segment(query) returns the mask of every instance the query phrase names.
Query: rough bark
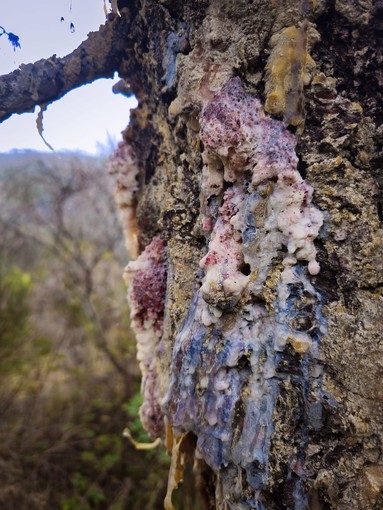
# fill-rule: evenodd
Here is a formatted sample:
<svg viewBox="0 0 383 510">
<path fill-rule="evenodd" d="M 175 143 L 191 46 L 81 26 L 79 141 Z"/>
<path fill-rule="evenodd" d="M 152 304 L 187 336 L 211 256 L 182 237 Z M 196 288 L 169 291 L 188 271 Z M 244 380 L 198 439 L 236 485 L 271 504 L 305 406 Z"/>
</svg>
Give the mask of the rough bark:
<svg viewBox="0 0 383 510">
<path fill-rule="evenodd" d="M 136 41 L 130 62 L 138 62 L 135 72 L 128 64 L 124 74 L 141 102 L 124 137 L 138 164 L 139 190 L 137 197 L 138 240 L 141 251 L 159 234 L 166 243 L 168 275 L 162 339 L 151 344 L 157 350 L 155 372 L 160 391 L 156 398 L 174 434 L 190 433 L 196 436 L 198 455 L 210 465 L 216 493 L 209 492 L 216 508 L 377 509 L 382 507 L 383 472 L 380 374 L 382 370 L 382 340 L 380 328 L 382 317 L 382 242 L 380 194 L 382 145 L 381 138 L 381 92 L 382 32 L 381 7 L 379 3 L 331 1 L 304 2 L 232 1 L 217 2 L 145 2 L 133 23 L 131 36 Z M 195 310 L 204 304 L 198 289 L 206 280 L 206 267 L 199 268 L 213 235 L 201 228 L 201 216 L 212 213 L 213 223 L 217 221 L 217 204 L 205 204 L 202 171 L 206 158 L 207 137 L 199 132 L 207 126 L 201 113 L 233 76 L 239 77 L 248 94 L 258 97 L 272 115 L 283 119 L 297 138 L 298 170 L 314 191 L 313 200 L 326 219 L 315 243 L 321 268 L 317 275 L 308 275 L 305 261 L 299 263 L 315 291 L 307 292 L 290 284 L 289 289 L 293 311 L 277 317 L 297 339 L 304 331 L 320 351 L 317 355 L 297 342 L 287 341 L 274 357 L 266 347 L 255 365 L 245 351 L 234 364 L 222 361 L 223 349 L 234 349 L 232 321 L 238 324 L 249 301 L 266 308 L 270 322 L 277 307 L 278 269 L 285 254 L 283 246 L 272 260 L 261 292 L 230 303 L 217 291 L 211 302 L 222 315 L 218 322 L 205 326 Z M 227 447 L 222 434 L 226 426 L 209 415 L 208 400 L 227 416 L 232 435 Z M 274 364 L 274 376 L 263 381 L 264 400 L 256 396 L 254 377 L 264 373 L 266 361 Z M 227 388 L 219 370 L 236 371 L 241 385 Z M 146 423 L 149 429 L 160 418 L 154 414 Z M 234 410 L 230 402 L 229 392 L 236 393 Z M 246 436 L 244 429 L 253 425 L 255 432 Z M 262 342 L 262 329 L 252 343 Z M 248 411 L 252 397 L 254 406 L 252 416 Z M 248 457 L 235 447 L 250 451 Z M 179 455 L 178 442 L 173 455 Z M 224 451 L 219 460 L 214 456 Z"/>
<path fill-rule="evenodd" d="M 151 435 L 162 437 L 173 454 L 170 488 L 181 478 L 185 452 L 195 449 L 199 482 L 205 480 L 203 491 L 207 508 L 248 509 L 378 510 L 383 507 L 382 410 L 382 229 L 381 182 L 382 146 L 382 3 L 365 0 L 270 1 L 264 0 L 118 2 L 123 18 L 129 3 L 130 29 L 126 44 L 126 59 L 119 69 L 140 101 L 111 167 L 117 175 L 118 198 L 127 235 L 142 254 L 127 270 L 133 322 L 137 332 L 145 402 L 140 414 Z M 170 490 L 165 503 L 171 509 Z"/>
</svg>

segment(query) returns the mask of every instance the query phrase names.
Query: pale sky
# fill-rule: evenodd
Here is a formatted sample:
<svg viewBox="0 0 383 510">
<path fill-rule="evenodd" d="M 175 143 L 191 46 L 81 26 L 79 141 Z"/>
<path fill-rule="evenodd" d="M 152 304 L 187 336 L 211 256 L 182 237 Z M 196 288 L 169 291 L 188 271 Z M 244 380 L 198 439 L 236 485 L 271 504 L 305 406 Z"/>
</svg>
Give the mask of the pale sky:
<svg viewBox="0 0 383 510">
<path fill-rule="evenodd" d="M 0 39 L 0 75 L 8 73 L 15 69 L 22 63 L 29 63 L 55 54 L 60 57 L 72 52 L 87 36 L 90 31 L 96 31 L 105 21 L 103 0 L 0 0 L 0 26 L 19 36 L 21 48 L 14 51 L 4 34 Z M 56 150 L 80 150 L 92 153 L 96 152 L 99 144 L 107 144 L 110 138 L 119 141 L 121 137 L 120 133 L 129 122 L 129 110 L 137 105 L 135 100 L 111 93 L 112 85 L 118 80 L 117 75 L 114 80 L 98 80 L 92 84 L 78 88 L 70 92 L 60 100 L 50 105 L 44 115 L 44 135 L 47 141 Z M 31 149 L 49 151 L 36 130 L 36 119 L 39 108 L 33 113 L 14 115 L 0 125 L 0 152 L 6 152 L 13 149 Z M 75 32 L 71 34 L 70 27 L 71 21 L 75 27 Z M 64 16 L 64 22 L 59 20 Z"/>
</svg>

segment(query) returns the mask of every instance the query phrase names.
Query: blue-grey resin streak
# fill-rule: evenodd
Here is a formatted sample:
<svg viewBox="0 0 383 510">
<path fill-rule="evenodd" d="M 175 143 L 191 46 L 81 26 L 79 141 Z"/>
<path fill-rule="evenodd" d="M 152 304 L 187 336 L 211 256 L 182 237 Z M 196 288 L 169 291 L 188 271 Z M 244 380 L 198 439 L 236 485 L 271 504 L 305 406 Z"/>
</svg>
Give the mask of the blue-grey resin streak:
<svg viewBox="0 0 383 510">
<path fill-rule="evenodd" d="M 232 478 L 233 469 L 244 477 L 254 490 L 254 496 L 236 506 L 243 496 L 232 494 L 229 499 L 230 508 L 264 508 L 262 491 L 267 490 L 268 484 L 270 442 L 274 431 L 273 417 L 281 381 L 291 376 L 295 385 L 300 387 L 304 405 L 304 429 L 318 430 L 322 425 L 321 384 L 318 343 L 326 324 L 321 311 L 321 298 L 309 281 L 306 268 L 301 263 L 293 267 L 294 283 L 279 282 L 276 286 L 277 297 L 271 310 L 261 299 L 252 302 L 264 285 L 267 271 L 273 261 L 280 256 L 281 242 L 263 229 L 256 227 L 257 219 L 252 212 L 263 198 L 256 192 L 247 197 L 243 213 L 243 231 L 244 251 L 253 254 L 247 259 L 252 271 L 263 267 L 259 277 L 249 284 L 247 301 L 233 310 L 224 311 L 214 324 L 207 326 L 203 325 L 202 314 L 207 305 L 198 288 L 195 293 L 186 320 L 175 341 L 172 364 L 173 377 L 166 400 L 167 414 L 172 416 L 172 426 L 176 429 L 193 432 L 197 438 L 197 455 L 203 458 L 219 476 L 223 486 L 232 487 L 232 480 L 225 481 L 227 477 Z M 301 358 L 298 367 L 291 368 L 286 351 L 290 335 L 300 336 L 310 341 L 310 348 Z M 305 497 L 301 489 L 301 481 L 298 477 L 294 488 L 295 510 L 304 508 Z M 255 249 L 259 242 L 267 239 L 272 248 L 266 258 Z M 302 452 L 304 452 L 307 433 L 302 430 Z M 315 392 L 315 401 L 310 403 L 309 392 Z"/>
<path fill-rule="evenodd" d="M 285 348 L 287 335 L 294 332 L 288 325 L 290 320 L 306 313 L 295 306 L 299 297 L 295 288 L 290 285 L 291 289 L 287 302 L 287 308 L 270 314 L 261 305 L 250 305 L 239 311 L 231 325 L 230 313 L 226 312 L 214 326 L 204 327 L 201 318 L 201 310 L 206 304 L 197 290 L 184 325 L 176 339 L 172 368 L 173 378 L 167 400 L 168 410 L 173 417 L 172 427 L 193 432 L 197 437 L 197 455 L 202 457 L 224 481 L 227 472 L 231 472 L 234 466 L 238 473 L 244 470 L 249 484 L 254 489 L 255 493 L 267 489 L 270 443 L 273 432 L 273 415 L 279 390 L 279 382 L 288 376 L 290 368 L 286 363 Z M 320 381 L 321 374 L 310 373 L 311 366 L 318 363 L 315 348 L 302 358 L 300 369 L 296 371 L 294 383 L 301 387 L 305 408 L 305 427 L 317 430 L 322 426 Z M 315 293 L 315 314 L 321 328 L 324 324 L 320 309 L 320 297 Z M 242 502 L 243 508 L 262 508 L 262 495 L 252 501 Z M 316 403 L 308 403 L 308 393 L 313 388 L 317 397 Z M 301 270 L 302 290 L 312 289 Z M 319 329 L 315 329 L 312 340 L 317 341 Z M 300 508 L 297 499 L 296 510 Z"/>
<path fill-rule="evenodd" d="M 168 35 L 166 46 L 166 51 L 162 62 L 162 66 L 165 72 L 162 78 L 166 85 L 166 90 L 170 90 L 176 83 L 176 75 L 177 71 L 176 62 L 177 54 L 181 52 L 182 53 L 186 51 L 188 47 L 188 32 L 185 22 L 177 32 L 173 32 Z"/>
</svg>

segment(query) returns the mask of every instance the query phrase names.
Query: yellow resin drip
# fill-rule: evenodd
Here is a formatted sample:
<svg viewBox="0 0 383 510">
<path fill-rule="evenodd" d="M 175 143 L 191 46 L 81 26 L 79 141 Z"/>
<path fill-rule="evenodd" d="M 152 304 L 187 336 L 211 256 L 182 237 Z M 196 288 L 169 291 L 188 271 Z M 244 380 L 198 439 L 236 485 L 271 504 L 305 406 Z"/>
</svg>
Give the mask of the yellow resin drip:
<svg viewBox="0 0 383 510">
<path fill-rule="evenodd" d="M 172 495 L 174 491 L 182 480 L 184 471 L 185 459 L 185 453 L 183 448 L 185 435 L 183 434 L 175 439 L 171 437 L 172 444 L 171 452 L 171 463 L 168 478 L 167 493 L 164 502 L 164 510 L 175 510 L 172 501 Z"/>
<path fill-rule="evenodd" d="M 303 22 L 299 28 L 293 26 L 286 28 L 272 38 L 271 43 L 272 47 L 272 51 L 267 64 L 266 85 L 266 89 L 267 97 L 265 105 L 265 111 L 274 115 L 282 115 L 286 123 L 294 126 L 298 126 L 303 123 L 305 117 L 303 87 L 308 78 L 307 73 L 307 67 L 314 67 L 314 62 L 307 51 L 307 36 L 308 22 Z"/>
</svg>

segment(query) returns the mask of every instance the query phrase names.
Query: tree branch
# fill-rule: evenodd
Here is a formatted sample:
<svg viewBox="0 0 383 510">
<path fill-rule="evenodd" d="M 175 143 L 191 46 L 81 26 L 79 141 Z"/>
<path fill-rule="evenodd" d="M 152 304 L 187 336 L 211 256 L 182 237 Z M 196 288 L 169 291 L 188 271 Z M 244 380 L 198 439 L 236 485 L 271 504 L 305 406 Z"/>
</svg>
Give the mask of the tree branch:
<svg viewBox="0 0 383 510">
<path fill-rule="evenodd" d="M 42 105 L 59 99 L 71 90 L 85 84 L 90 83 L 99 78 L 111 78 L 120 65 L 126 55 L 125 51 L 130 23 L 130 12 L 125 8 L 121 16 L 110 15 L 106 23 L 100 27 L 99 31 L 89 33 L 88 38 L 76 49 L 70 54 L 62 58 L 58 58 L 54 55 L 47 59 L 42 59 L 32 64 L 22 64 L 20 68 L 6 75 L 0 76 L 0 123 L 15 113 L 23 113 L 33 111 L 36 105 Z"/>
</svg>

